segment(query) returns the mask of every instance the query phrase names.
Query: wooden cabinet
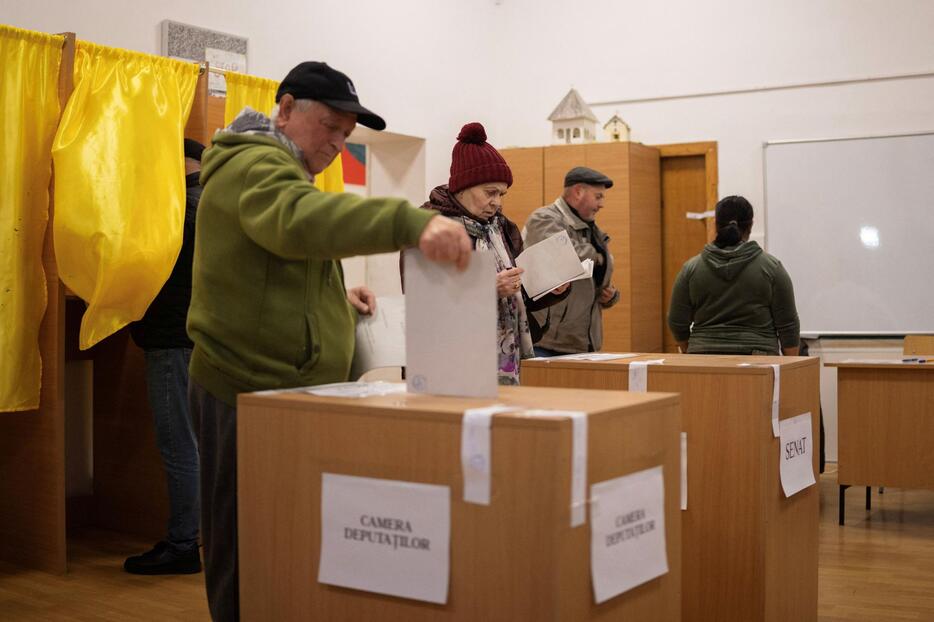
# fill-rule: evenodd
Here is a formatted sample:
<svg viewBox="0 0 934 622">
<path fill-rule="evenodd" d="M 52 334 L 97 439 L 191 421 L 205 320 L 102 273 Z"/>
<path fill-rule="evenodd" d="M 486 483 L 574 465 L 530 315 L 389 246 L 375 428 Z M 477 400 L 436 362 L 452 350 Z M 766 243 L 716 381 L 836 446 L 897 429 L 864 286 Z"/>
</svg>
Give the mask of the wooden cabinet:
<svg viewBox="0 0 934 622">
<path fill-rule="evenodd" d="M 505 149 L 500 151 L 511 167 L 515 182 L 504 200 L 504 213 L 521 227 L 534 210 L 555 200 L 562 193 L 565 173 L 575 166 L 586 166 L 600 171 L 614 180 L 614 187 L 607 192 L 604 207 L 596 217 L 597 224 L 610 236 L 610 250 L 615 260 L 613 283 L 621 291 L 621 300 L 616 306 L 604 312 L 604 351 L 658 351 L 662 349 L 662 259 L 659 150 L 630 141 L 530 148 Z"/>
</svg>

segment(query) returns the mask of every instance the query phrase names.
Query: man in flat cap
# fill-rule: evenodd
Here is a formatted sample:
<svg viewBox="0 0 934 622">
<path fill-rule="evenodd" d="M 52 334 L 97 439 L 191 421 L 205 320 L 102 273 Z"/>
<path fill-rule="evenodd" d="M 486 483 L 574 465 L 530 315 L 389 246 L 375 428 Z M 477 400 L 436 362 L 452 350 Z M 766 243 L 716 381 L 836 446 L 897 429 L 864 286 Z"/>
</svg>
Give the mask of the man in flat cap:
<svg viewBox="0 0 934 622">
<path fill-rule="evenodd" d="M 398 199 L 365 199 L 352 194 L 318 192 L 311 182 L 342 150 L 357 122 L 378 131 L 386 127 L 383 119 L 360 104 L 355 86 L 347 76 L 321 62 L 303 62 L 291 70 L 280 85 L 271 118 L 247 108 L 213 139 L 213 146 L 204 152 L 201 182 L 204 187 L 197 219 L 192 298 L 187 327 L 195 348 L 191 356 L 189 397 L 192 414 L 199 427 L 205 578 L 210 612 L 214 621 L 239 619 L 237 536 L 237 505 L 236 402 L 238 393 L 347 381 L 354 347 L 356 312 L 372 313 L 375 299 L 365 287 L 346 292 L 339 260 L 344 257 L 387 252 L 416 245 L 430 260 L 467 266 L 472 248 L 463 225 Z"/>
<path fill-rule="evenodd" d="M 603 206 L 606 191 L 613 186 L 613 181 L 602 173 L 586 167 L 575 167 L 566 174 L 563 193 L 555 202 L 534 211 L 528 220 L 523 233 L 526 246 L 534 244 L 562 231 L 566 231 L 581 260 L 590 259 L 594 262 L 593 279 L 574 281 L 569 296 L 560 303 L 534 313 L 536 319 L 543 328 L 543 336 L 534 347 L 537 356 L 554 356 L 560 354 L 599 351 L 602 345 L 602 310 L 617 304 L 620 292 L 612 285 L 613 259 L 608 247 L 609 237 L 595 224 L 595 216 Z"/>
</svg>

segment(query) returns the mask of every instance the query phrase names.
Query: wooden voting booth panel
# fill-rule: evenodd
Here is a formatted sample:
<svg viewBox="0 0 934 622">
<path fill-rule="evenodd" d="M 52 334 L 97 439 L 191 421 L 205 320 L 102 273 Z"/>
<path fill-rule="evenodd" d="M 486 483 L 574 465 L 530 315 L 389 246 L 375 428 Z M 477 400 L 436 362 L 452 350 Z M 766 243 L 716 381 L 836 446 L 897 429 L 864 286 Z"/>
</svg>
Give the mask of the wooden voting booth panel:
<svg viewBox="0 0 934 622">
<path fill-rule="evenodd" d="M 910 364 L 831 363 L 824 365 L 837 368 L 838 422 L 838 482 L 841 486 L 854 485 L 934 489 L 934 363 Z"/>
<path fill-rule="evenodd" d="M 738 367 L 739 363 L 780 364 L 780 419 L 811 412 L 813 440 L 818 438 L 819 388 L 819 366 L 816 358 L 652 354 L 606 362 L 547 360 L 529 360 L 522 363 L 522 385 L 529 386 L 627 390 L 630 361 L 664 358 L 664 364 L 648 367 L 648 390 L 678 392 L 682 397 L 682 423 L 687 436 L 688 509 L 682 512 L 682 619 L 689 622 L 817 620 L 817 587 L 819 492 L 815 485 L 785 499 L 779 473 L 779 440 L 773 437 L 771 425 L 772 371 L 771 367 Z M 814 468 L 816 473 L 818 456 L 815 451 Z"/>
<path fill-rule="evenodd" d="M 416 622 L 422 620 L 570 620 L 680 620 L 680 416 L 677 396 L 502 387 L 498 400 L 437 397 L 405 394 L 355 399 L 322 398 L 299 393 L 241 394 L 238 404 L 238 472 L 241 609 L 244 620 L 371 620 Z M 450 576 L 447 603 L 443 605 L 318 584 L 321 524 L 322 473 L 329 473 L 450 486 L 451 507 Z M 494 403 L 530 408 L 570 409 L 587 412 L 588 440 L 587 486 L 662 464 L 664 476 L 664 509 L 669 572 L 596 606 L 590 572 L 590 515 L 584 525 L 570 528 L 571 421 L 511 413 L 492 417 L 492 504 L 465 503 L 460 451 L 463 411 Z"/>
<path fill-rule="evenodd" d="M 662 348 L 662 319 L 660 174 L 658 149 L 636 143 L 618 142 L 536 148 L 505 149 L 501 152 L 512 169 L 516 183 L 504 199 L 504 213 L 522 228 L 532 211 L 555 200 L 562 193 L 565 173 L 575 166 L 586 166 L 599 170 L 614 180 L 614 187 L 607 192 L 604 207 L 596 218 L 599 225 L 610 237 L 610 250 L 615 260 L 613 283 L 621 292 L 620 302 L 612 308 L 604 311 L 604 350 L 631 350 L 656 351 Z"/>
</svg>

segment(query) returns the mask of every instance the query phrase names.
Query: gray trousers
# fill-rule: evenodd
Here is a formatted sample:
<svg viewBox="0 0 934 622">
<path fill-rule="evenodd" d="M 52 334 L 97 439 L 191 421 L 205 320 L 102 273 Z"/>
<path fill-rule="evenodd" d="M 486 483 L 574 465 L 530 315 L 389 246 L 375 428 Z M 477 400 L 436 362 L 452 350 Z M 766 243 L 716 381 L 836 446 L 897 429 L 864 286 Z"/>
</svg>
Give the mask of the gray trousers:
<svg viewBox="0 0 934 622">
<path fill-rule="evenodd" d="M 199 439 L 201 484 L 201 526 L 206 590 L 211 618 L 216 622 L 231 622 L 239 620 L 239 584 L 237 509 L 237 440 L 236 435 L 237 409 L 219 400 L 192 380 L 189 384 L 189 401 L 192 419 Z"/>
</svg>

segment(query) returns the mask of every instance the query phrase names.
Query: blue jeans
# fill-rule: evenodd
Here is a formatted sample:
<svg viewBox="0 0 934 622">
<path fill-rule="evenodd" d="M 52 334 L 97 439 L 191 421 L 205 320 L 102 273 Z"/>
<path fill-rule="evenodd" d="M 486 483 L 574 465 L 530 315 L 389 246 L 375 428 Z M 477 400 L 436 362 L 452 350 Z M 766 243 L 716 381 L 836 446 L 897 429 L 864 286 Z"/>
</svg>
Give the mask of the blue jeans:
<svg viewBox="0 0 934 622">
<path fill-rule="evenodd" d="M 198 546 L 200 514 L 200 485 L 198 448 L 189 411 L 188 393 L 188 366 L 192 349 L 178 348 L 174 349 L 151 349 L 145 351 L 147 382 L 150 406 L 154 419 L 157 445 L 162 456 L 166 472 L 170 507 L 167 541 L 171 547 L 178 551 L 186 551 Z"/>
</svg>

